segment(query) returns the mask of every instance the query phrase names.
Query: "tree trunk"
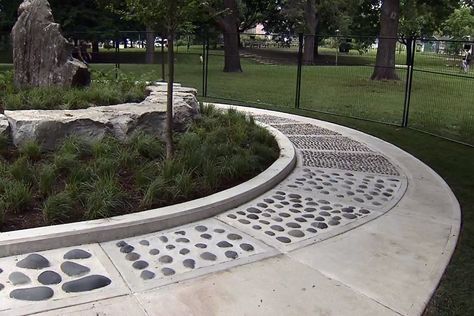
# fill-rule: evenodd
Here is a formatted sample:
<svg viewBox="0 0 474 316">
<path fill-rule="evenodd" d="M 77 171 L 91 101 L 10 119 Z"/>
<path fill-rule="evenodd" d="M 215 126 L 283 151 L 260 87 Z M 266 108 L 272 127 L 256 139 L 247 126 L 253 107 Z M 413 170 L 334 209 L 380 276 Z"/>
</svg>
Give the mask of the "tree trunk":
<svg viewBox="0 0 474 316">
<path fill-rule="evenodd" d="M 239 49 L 239 36 L 238 27 L 239 23 L 238 18 L 238 13 L 239 15 L 237 4 L 235 0 L 224 0 L 224 6 L 231 11 L 229 14 L 225 14 L 222 19 L 222 23 L 224 36 L 224 60 L 225 58 L 224 72 L 242 72 L 240 60 Z"/>
<path fill-rule="evenodd" d="M 317 24 L 317 17 L 316 0 L 306 0 L 305 10 L 304 14 L 305 18 L 305 35 L 304 40 L 303 63 L 305 64 L 314 64 L 315 44 L 315 36 Z"/>
<path fill-rule="evenodd" d="M 165 141 L 166 143 L 166 155 L 167 159 L 172 159 L 174 151 L 173 140 L 173 109 L 174 75 L 174 34 L 170 34 L 168 37 L 168 78 L 167 101 L 167 108 Z"/>
<path fill-rule="evenodd" d="M 372 80 L 399 80 L 399 79 L 395 71 L 395 61 L 396 47 L 398 31 L 400 11 L 400 0 L 383 0 L 381 11 L 379 41 L 374 71 L 371 77 Z"/>
<path fill-rule="evenodd" d="M 92 41 L 92 53 L 99 53 L 99 42 L 97 40 L 93 40 L 95 41 Z"/>
<path fill-rule="evenodd" d="M 154 63 L 155 51 L 155 37 L 153 29 L 147 25 L 146 30 L 146 63 L 148 64 L 152 64 Z"/>
</svg>

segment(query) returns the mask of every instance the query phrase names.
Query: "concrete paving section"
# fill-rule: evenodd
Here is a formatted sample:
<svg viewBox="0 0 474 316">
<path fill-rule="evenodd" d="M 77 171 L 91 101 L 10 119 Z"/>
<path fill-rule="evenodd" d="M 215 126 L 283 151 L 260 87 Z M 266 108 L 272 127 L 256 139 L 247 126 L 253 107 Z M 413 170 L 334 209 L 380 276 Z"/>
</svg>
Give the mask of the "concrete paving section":
<svg viewBox="0 0 474 316">
<path fill-rule="evenodd" d="M 460 227 L 460 210 L 458 202 L 445 182 L 428 167 L 412 156 L 392 145 L 363 133 L 322 121 L 269 111 L 235 107 L 253 115 L 256 120 L 279 130 L 295 145 L 297 156 L 296 168 L 284 180 L 257 198 L 210 218 L 155 232 L 108 241 L 0 258 L 0 314 L 5 315 L 250 315 L 420 315 L 435 290 L 455 247 Z"/>
</svg>

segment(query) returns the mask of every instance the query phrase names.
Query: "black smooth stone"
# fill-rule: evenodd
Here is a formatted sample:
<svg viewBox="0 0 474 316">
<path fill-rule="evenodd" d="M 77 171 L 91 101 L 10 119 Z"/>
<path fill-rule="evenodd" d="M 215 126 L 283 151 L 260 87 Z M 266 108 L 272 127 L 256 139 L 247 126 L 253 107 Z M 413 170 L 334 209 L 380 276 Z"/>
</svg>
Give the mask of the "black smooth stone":
<svg viewBox="0 0 474 316">
<path fill-rule="evenodd" d="M 45 271 L 38 276 L 38 282 L 39 282 L 44 285 L 56 285 L 62 282 L 62 277 L 57 273 L 53 271 Z"/>
<path fill-rule="evenodd" d="M 290 243 L 291 241 L 289 238 L 280 236 L 281 237 L 277 237 L 276 239 L 281 242 L 284 243 Z"/>
<path fill-rule="evenodd" d="M 80 279 L 64 283 L 62 287 L 62 290 L 67 293 L 73 293 L 90 291 L 101 288 L 105 287 L 111 284 L 112 281 L 108 278 L 100 275 L 91 275 Z"/>
<path fill-rule="evenodd" d="M 168 242 L 168 238 L 165 236 L 160 236 L 159 238 L 162 242 L 167 243 Z"/>
<path fill-rule="evenodd" d="M 142 270 L 148 267 L 149 266 L 148 262 L 141 260 L 139 261 L 137 261 L 132 264 L 133 268 L 137 269 L 138 270 Z"/>
<path fill-rule="evenodd" d="M 239 257 L 238 256 L 237 252 L 233 251 L 226 251 L 225 254 L 226 257 L 231 259 L 235 259 Z"/>
<path fill-rule="evenodd" d="M 74 260 L 87 259 L 93 256 L 88 252 L 81 249 L 73 249 L 65 254 L 63 258 L 67 260 Z"/>
<path fill-rule="evenodd" d="M 11 292 L 10 294 L 10 298 L 26 301 L 43 301 L 49 299 L 54 296 L 54 292 L 51 288 L 47 287 L 34 287 L 32 288 L 16 289 Z"/>
<path fill-rule="evenodd" d="M 231 233 L 232 234 L 228 234 L 227 237 L 230 240 L 239 240 L 243 238 L 241 236 L 237 234 Z"/>
<path fill-rule="evenodd" d="M 20 268 L 30 269 L 34 269 L 37 270 L 49 267 L 50 265 L 49 261 L 44 257 L 40 255 L 36 254 L 30 254 L 25 258 L 17 263 L 16 266 Z"/>
<path fill-rule="evenodd" d="M 176 241 L 176 242 L 181 243 L 188 243 L 190 242 L 189 239 L 185 238 L 178 238 Z"/>
<path fill-rule="evenodd" d="M 15 286 L 18 285 L 22 285 L 29 284 L 31 281 L 31 279 L 26 275 L 20 272 L 14 272 L 9 275 L 9 279 L 11 283 Z"/>
<path fill-rule="evenodd" d="M 239 246 L 245 251 L 254 251 L 254 247 L 252 245 L 245 243 L 244 243 Z"/>
<path fill-rule="evenodd" d="M 127 259 L 125 260 L 131 261 L 135 261 L 139 259 L 140 259 L 140 255 L 137 253 L 132 252 L 132 253 L 127 254 L 125 258 Z"/>
<path fill-rule="evenodd" d="M 216 255 L 213 254 L 209 252 L 205 252 L 201 254 L 200 257 L 205 260 L 210 261 L 215 261 L 217 259 Z"/>
<path fill-rule="evenodd" d="M 142 240 L 138 243 L 141 245 L 145 246 L 149 246 L 150 244 L 148 240 Z"/>
<path fill-rule="evenodd" d="M 186 268 L 193 269 L 195 268 L 195 260 L 191 259 L 185 259 L 183 262 L 183 264 Z"/>
<path fill-rule="evenodd" d="M 167 264 L 173 262 L 173 258 L 172 257 L 168 255 L 165 255 L 161 257 L 160 256 L 159 260 L 162 264 L 163 263 Z"/>
<path fill-rule="evenodd" d="M 217 246 L 221 248 L 229 248 L 234 246 L 230 243 L 226 241 L 222 241 L 218 243 Z"/>
<path fill-rule="evenodd" d="M 181 249 L 179 253 L 182 255 L 185 255 L 189 253 L 190 251 L 190 250 L 186 248 L 182 248 L 184 249 Z"/>
<path fill-rule="evenodd" d="M 140 277 L 144 280 L 150 280 L 154 278 L 155 278 L 155 273 L 152 272 L 148 270 L 145 270 L 141 272 Z"/>
<path fill-rule="evenodd" d="M 202 225 L 199 225 L 195 227 L 195 231 L 196 230 L 199 232 L 205 232 L 209 229 L 207 227 Z"/>
<path fill-rule="evenodd" d="M 161 270 L 163 274 L 163 275 L 168 276 L 174 275 L 175 273 L 175 271 L 173 269 L 165 267 L 166 268 L 164 268 Z"/>
<path fill-rule="evenodd" d="M 124 246 L 119 250 L 123 253 L 132 253 L 130 252 L 134 251 L 134 247 L 130 245 L 126 245 Z"/>
<path fill-rule="evenodd" d="M 4 285 L 0 283 L 0 290 L 1 292 L 4 288 Z"/>
<path fill-rule="evenodd" d="M 157 249 L 151 249 L 149 252 L 149 254 L 154 256 L 159 254 L 161 252 Z"/>
<path fill-rule="evenodd" d="M 88 267 L 72 262 L 68 261 L 61 264 L 61 269 L 66 275 L 71 276 L 80 276 L 86 274 L 90 272 L 90 270 Z"/>
<path fill-rule="evenodd" d="M 201 234 L 200 237 L 206 239 L 212 239 L 212 236 L 209 234 Z"/>
</svg>

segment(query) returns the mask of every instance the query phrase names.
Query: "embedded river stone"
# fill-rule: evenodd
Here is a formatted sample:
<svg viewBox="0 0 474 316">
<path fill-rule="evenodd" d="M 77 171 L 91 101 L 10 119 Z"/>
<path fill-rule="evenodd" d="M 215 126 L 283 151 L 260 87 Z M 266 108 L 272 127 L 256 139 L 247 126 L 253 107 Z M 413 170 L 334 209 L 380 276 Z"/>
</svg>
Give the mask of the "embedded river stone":
<svg viewBox="0 0 474 316">
<path fill-rule="evenodd" d="M 175 271 L 173 269 L 169 268 L 164 268 L 160 271 L 162 271 L 163 275 L 168 276 L 174 275 L 175 273 Z"/>
<path fill-rule="evenodd" d="M 90 270 L 88 267 L 72 262 L 68 261 L 61 264 L 61 270 L 66 274 L 69 276 L 80 276 L 86 274 L 90 272 Z"/>
<path fill-rule="evenodd" d="M 0 283 L 0 290 L 1 292 L 4 288 L 4 285 Z"/>
<path fill-rule="evenodd" d="M 23 285 L 27 284 L 31 282 L 31 279 L 26 275 L 20 272 L 14 272 L 9 275 L 9 279 L 10 281 L 14 286 L 19 285 Z"/>
<path fill-rule="evenodd" d="M 200 257 L 205 260 L 210 261 L 215 261 L 217 259 L 216 255 L 213 254 L 209 252 L 205 252 L 201 254 Z"/>
<path fill-rule="evenodd" d="M 226 257 L 232 259 L 236 259 L 238 256 L 237 252 L 233 251 L 226 251 L 225 254 Z"/>
<path fill-rule="evenodd" d="M 191 259 L 187 259 L 183 261 L 183 265 L 187 268 L 194 269 L 195 267 L 195 260 Z"/>
<path fill-rule="evenodd" d="M 88 252 L 81 249 L 74 249 L 68 252 L 64 255 L 64 259 L 69 260 L 74 260 L 87 259 L 91 257 L 92 255 Z"/>
<path fill-rule="evenodd" d="M 10 294 L 10 297 L 18 300 L 29 301 L 41 301 L 46 300 L 54 296 L 54 292 L 51 288 L 47 287 L 32 287 L 34 288 L 17 289 L 13 290 Z"/>
<path fill-rule="evenodd" d="M 144 280 L 150 280 L 154 278 L 155 278 L 155 273 L 152 272 L 148 270 L 144 270 L 140 275 L 140 277 Z"/>
<path fill-rule="evenodd" d="M 50 265 L 49 261 L 47 259 L 40 255 L 36 254 L 30 254 L 25 258 L 17 263 L 16 266 L 20 268 L 31 269 L 38 270 L 49 267 Z"/>
<path fill-rule="evenodd" d="M 38 282 L 39 282 L 43 285 L 56 285 L 62 282 L 62 280 L 61 276 L 57 273 L 53 271 L 45 271 L 38 276 Z"/>
<path fill-rule="evenodd" d="M 146 261 L 140 260 L 141 261 L 137 261 L 132 264 L 133 268 L 137 269 L 138 270 L 142 270 L 148 267 L 149 265 Z"/>
<path fill-rule="evenodd" d="M 105 287 L 111 284 L 112 281 L 108 278 L 104 276 L 98 275 L 91 275 L 80 279 L 68 282 L 63 284 L 62 288 L 64 292 L 69 293 L 73 293 L 90 291 L 101 288 Z"/>
</svg>

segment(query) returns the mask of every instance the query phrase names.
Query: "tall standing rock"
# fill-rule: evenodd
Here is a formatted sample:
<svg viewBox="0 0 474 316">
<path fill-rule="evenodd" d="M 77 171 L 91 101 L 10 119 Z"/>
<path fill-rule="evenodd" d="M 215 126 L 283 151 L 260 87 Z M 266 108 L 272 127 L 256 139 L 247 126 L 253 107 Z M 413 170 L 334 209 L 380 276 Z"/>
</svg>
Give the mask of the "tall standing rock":
<svg viewBox="0 0 474 316">
<path fill-rule="evenodd" d="M 63 86 L 85 86 L 90 84 L 90 73 L 86 64 L 72 57 L 73 46 L 63 37 L 60 31 L 60 25 L 55 23 L 48 0 L 24 0 L 18 10 L 18 19 L 12 30 L 13 53 L 14 59 L 14 82 L 16 87 L 29 87 L 50 86 L 54 85 Z"/>
</svg>

